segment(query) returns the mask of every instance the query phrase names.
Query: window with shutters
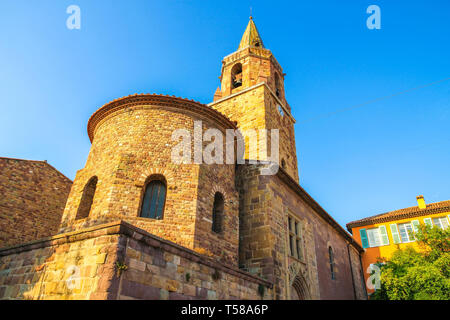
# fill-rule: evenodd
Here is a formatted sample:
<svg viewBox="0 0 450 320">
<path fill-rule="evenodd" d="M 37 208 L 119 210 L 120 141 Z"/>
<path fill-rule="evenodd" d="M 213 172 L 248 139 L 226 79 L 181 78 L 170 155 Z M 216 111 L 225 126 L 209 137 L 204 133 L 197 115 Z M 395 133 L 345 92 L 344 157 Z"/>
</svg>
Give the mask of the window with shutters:
<svg viewBox="0 0 450 320">
<path fill-rule="evenodd" d="M 399 236 L 398 228 L 396 224 L 390 224 L 390 228 L 393 241 L 394 244 L 397 244 L 401 243 L 400 234 Z"/>
<path fill-rule="evenodd" d="M 368 248 L 369 246 L 367 235 L 367 232 L 365 228 L 363 228 L 359 230 L 361 242 L 362 247 L 364 248 Z"/>
<path fill-rule="evenodd" d="M 414 232 L 414 230 L 410 222 L 406 223 L 398 224 L 398 228 L 400 235 L 400 236 L 402 243 L 412 242 L 415 241 Z"/>
<path fill-rule="evenodd" d="M 143 199 L 140 212 L 140 217 L 155 219 L 159 220 L 163 218 L 164 209 L 166 197 L 166 183 L 164 178 L 155 176 L 149 180 L 145 187 L 144 192 Z"/>
<path fill-rule="evenodd" d="M 377 247 L 381 245 L 381 240 L 380 233 L 378 228 L 374 228 L 370 229 L 367 229 L 367 234 L 370 248 L 371 247 Z"/>
<path fill-rule="evenodd" d="M 376 247 L 386 245 L 390 244 L 389 243 L 389 239 L 387 233 L 386 228 L 383 224 L 382 226 L 375 228 L 367 229 L 366 231 L 367 237 L 366 235 L 367 241 L 367 246 L 370 247 Z"/>
<path fill-rule="evenodd" d="M 293 217 L 289 216 L 288 218 L 289 232 L 289 250 L 290 256 L 303 261 L 304 260 L 303 245 L 303 230 L 301 222 L 297 220 Z"/>
<path fill-rule="evenodd" d="M 441 229 L 447 229 L 449 225 L 449 223 L 447 219 L 447 217 L 443 216 L 445 217 L 441 217 L 433 218 L 432 220 L 434 225 L 440 228 Z"/>
</svg>

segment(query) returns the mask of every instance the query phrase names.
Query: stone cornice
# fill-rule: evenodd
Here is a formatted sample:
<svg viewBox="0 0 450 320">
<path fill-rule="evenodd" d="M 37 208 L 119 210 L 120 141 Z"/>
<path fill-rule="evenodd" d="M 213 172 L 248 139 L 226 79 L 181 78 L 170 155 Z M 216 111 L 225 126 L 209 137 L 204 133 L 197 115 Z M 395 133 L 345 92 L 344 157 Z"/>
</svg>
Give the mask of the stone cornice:
<svg viewBox="0 0 450 320">
<path fill-rule="evenodd" d="M 276 100 L 282 108 L 284 112 L 293 122 L 294 123 L 296 123 L 296 121 L 289 110 L 286 106 L 276 95 L 270 88 L 266 82 L 262 82 L 257 84 L 240 91 L 227 96 L 216 101 L 210 102 L 212 103 L 207 104 L 207 106 L 212 107 L 212 106 L 242 94 L 257 88 L 261 86 L 265 86 Z"/>
<path fill-rule="evenodd" d="M 137 241 L 142 242 L 151 247 L 160 248 L 165 251 L 182 257 L 194 262 L 214 268 L 242 279 L 262 284 L 270 288 L 274 287 L 272 282 L 266 280 L 232 266 L 226 265 L 206 256 L 201 255 L 194 251 L 164 239 L 158 237 L 121 220 L 99 225 L 77 231 L 60 234 L 50 237 L 14 246 L 4 248 L 0 248 L 0 257 L 42 248 L 61 245 L 68 243 L 90 239 L 106 235 L 117 235 L 130 237 Z"/>
<path fill-rule="evenodd" d="M 223 66 L 225 66 L 233 63 L 237 60 L 242 59 L 248 56 L 251 56 L 258 57 L 263 59 L 270 60 L 273 62 L 277 69 L 279 69 L 280 73 L 284 73 L 281 66 L 276 59 L 273 54 L 269 49 L 261 48 L 257 48 L 248 46 L 239 50 L 228 55 L 223 58 Z M 240 54 L 244 51 L 248 51 L 248 53 L 241 56 Z"/>
<path fill-rule="evenodd" d="M 147 105 L 153 106 L 173 108 L 182 111 L 186 111 L 203 116 L 227 128 L 236 129 L 236 124 L 219 112 L 205 105 L 195 101 L 172 96 L 155 94 L 135 94 L 114 100 L 104 105 L 95 112 L 89 119 L 87 129 L 90 140 L 92 142 L 94 138 L 96 128 L 103 119 L 121 110 L 124 110 L 131 107 Z"/>
</svg>

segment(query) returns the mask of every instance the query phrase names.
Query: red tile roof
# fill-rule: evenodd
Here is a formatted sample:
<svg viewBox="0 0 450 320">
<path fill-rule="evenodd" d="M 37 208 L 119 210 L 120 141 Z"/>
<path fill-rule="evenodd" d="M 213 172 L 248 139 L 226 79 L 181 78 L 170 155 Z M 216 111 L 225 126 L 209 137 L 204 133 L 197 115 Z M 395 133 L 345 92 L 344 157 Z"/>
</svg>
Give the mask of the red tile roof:
<svg viewBox="0 0 450 320">
<path fill-rule="evenodd" d="M 384 213 L 368 217 L 358 220 L 353 221 L 346 224 L 347 229 L 351 232 L 352 228 L 379 223 L 422 216 L 427 215 L 444 212 L 450 212 L 450 200 L 443 201 L 427 204 L 425 209 L 421 209 L 417 206 L 405 208 Z"/>
</svg>

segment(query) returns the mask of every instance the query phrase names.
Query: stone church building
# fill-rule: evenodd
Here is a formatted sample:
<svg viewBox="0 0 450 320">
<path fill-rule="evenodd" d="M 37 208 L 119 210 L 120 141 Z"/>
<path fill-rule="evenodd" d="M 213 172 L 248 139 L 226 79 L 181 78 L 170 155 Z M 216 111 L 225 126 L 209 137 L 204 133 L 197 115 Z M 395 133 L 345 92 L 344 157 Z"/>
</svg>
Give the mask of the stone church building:
<svg viewBox="0 0 450 320">
<path fill-rule="evenodd" d="M 136 94 L 111 101 L 96 111 L 88 121 L 88 133 L 92 146 L 84 168 L 77 172 L 73 183 L 62 178 L 58 192 L 45 189 L 37 191 L 51 200 L 42 203 L 43 209 L 50 203 L 58 210 L 41 210 L 35 219 L 55 220 L 49 235 L 38 231 L 25 239 L 11 239 L 10 234 L 23 232 L 19 222 L 10 233 L 7 221 L 17 221 L 16 213 L 0 203 L 0 239 L 4 239 L 0 249 L 0 299 L 366 299 L 361 263 L 362 248 L 299 184 L 293 117 L 285 95 L 283 70 L 270 50 L 266 49 L 251 17 L 237 50 L 223 59 L 219 86 L 211 103 L 206 105 L 190 100 L 157 94 Z M 198 120 L 202 123 L 203 132 L 213 127 L 226 135 L 226 130 L 279 129 L 279 150 L 280 168 L 275 175 L 261 175 L 262 163 L 251 162 L 255 155 L 246 150 L 244 163 L 220 164 L 193 163 L 177 164 L 171 160 L 172 147 L 178 142 L 171 138 L 176 129 L 187 130 L 193 137 Z M 21 199 L 16 192 L 22 186 L 11 179 L 11 169 L 0 171 L 2 198 Z M 270 150 L 270 141 L 259 141 L 258 148 Z M 25 166 L 8 159 L 9 165 L 20 171 Z"/>
</svg>

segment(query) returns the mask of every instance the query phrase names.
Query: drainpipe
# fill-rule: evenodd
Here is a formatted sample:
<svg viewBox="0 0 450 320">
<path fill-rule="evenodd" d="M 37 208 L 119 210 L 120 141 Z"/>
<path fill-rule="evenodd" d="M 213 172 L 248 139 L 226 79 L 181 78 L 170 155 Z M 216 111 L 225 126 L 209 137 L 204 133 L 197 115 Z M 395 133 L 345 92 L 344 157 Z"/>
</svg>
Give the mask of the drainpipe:
<svg viewBox="0 0 450 320">
<path fill-rule="evenodd" d="M 356 291 L 354 280 L 353 269 L 352 264 L 350 251 L 349 247 L 351 243 L 352 242 L 348 242 L 347 245 L 347 249 L 349 262 L 351 274 L 352 282 L 352 286 L 353 290 L 354 300 L 357 300 Z M 353 240 L 352 241 L 353 243 Z"/>
<path fill-rule="evenodd" d="M 363 265 L 361 255 L 361 253 L 359 253 L 360 267 L 361 275 L 362 287 L 364 290 L 365 296 L 367 301 L 369 299 L 368 296 L 365 282 L 364 273 Z"/>
<path fill-rule="evenodd" d="M 287 226 L 285 243 L 285 259 L 287 274 L 285 282 L 286 288 L 285 294 L 286 294 L 285 300 L 290 300 L 290 281 L 289 262 L 288 252 L 289 248 L 289 224 L 288 220 L 289 216 L 287 210 L 286 212 L 285 221 Z"/>
</svg>

